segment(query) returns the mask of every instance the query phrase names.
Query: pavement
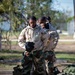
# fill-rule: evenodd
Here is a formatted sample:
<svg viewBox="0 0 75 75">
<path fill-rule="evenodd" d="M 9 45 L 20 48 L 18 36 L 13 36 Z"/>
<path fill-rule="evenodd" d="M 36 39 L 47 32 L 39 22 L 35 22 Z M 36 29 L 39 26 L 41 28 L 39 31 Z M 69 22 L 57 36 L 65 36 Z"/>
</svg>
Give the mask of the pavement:
<svg viewBox="0 0 75 75">
<path fill-rule="evenodd" d="M 59 42 L 75 42 L 75 39 L 59 39 Z"/>
<path fill-rule="evenodd" d="M 59 42 L 75 42 L 75 39 L 59 39 Z M 8 39 L 11 41 L 18 41 L 18 39 Z M 2 39 L 1 41 L 8 41 L 6 39 Z"/>
</svg>

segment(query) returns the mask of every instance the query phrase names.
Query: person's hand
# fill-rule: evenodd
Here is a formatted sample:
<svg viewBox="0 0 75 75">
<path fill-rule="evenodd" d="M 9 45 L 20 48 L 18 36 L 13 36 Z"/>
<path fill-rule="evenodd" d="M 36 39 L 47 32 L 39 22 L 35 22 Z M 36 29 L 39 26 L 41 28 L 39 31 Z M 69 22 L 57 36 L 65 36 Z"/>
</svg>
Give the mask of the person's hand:
<svg viewBox="0 0 75 75">
<path fill-rule="evenodd" d="M 29 56 L 29 52 L 27 50 L 25 53 L 26 56 Z"/>
<path fill-rule="evenodd" d="M 27 52 L 31 52 L 34 48 L 34 43 L 32 42 L 27 42 L 26 41 L 25 46 Z"/>
</svg>

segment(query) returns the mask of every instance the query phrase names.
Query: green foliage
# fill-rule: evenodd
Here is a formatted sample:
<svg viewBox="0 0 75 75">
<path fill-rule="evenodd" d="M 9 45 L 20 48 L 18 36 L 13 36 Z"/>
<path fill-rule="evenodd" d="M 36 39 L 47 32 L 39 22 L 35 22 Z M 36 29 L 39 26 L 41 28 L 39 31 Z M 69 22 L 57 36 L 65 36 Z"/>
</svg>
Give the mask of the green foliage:
<svg viewBox="0 0 75 75">
<path fill-rule="evenodd" d="M 0 22 L 4 21 L 3 20 L 1 16 L 0 18 Z"/>
<path fill-rule="evenodd" d="M 7 17 L 9 18 L 6 20 L 10 20 L 11 28 L 11 29 L 15 31 L 16 30 L 19 28 L 19 24 L 20 25 L 25 22 L 22 20 L 25 20 L 21 17 L 23 16 L 18 13 L 22 13 L 22 9 L 24 8 L 23 1 L 24 0 L 2 0 L 2 2 L 0 4 L 0 10 L 1 16 L 2 16 L 4 17 L 2 18 Z M 4 16 L 6 13 L 8 16 Z M 3 15 L 3 14 L 4 14 L 4 15 Z"/>
<path fill-rule="evenodd" d="M 5 16 L 1 15 L 4 17 L 2 18 L 7 17 L 7 20 L 10 20 L 11 29 L 14 31 L 20 30 L 19 29 L 22 24 L 25 24 L 26 26 L 27 21 L 25 17 L 29 17 L 32 15 L 34 15 L 38 18 L 40 18 L 42 16 L 51 16 L 52 22 L 53 25 L 57 25 L 57 23 L 65 23 L 70 21 L 71 19 L 72 18 L 68 18 L 67 14 L 63 12 L 56 11 L 52 10 L 52 7 L 51 7 L 53 0 L 2 0 L 0 3 L 0 13 L 2 14 L 6 14 L 9 16 Z M 25 16 L 24 18 L 23 13 Z"/>
<path fill-rule="evenodd" d="M 52 0 L 29 0 L 31 1 L 27 0 L 27 3 L 25 9 L 27 11 L 26 14 L 27 12 L 29 18 L 30 15 L 34 15 L 38 18 L 44 15 L 46 16 L 50 14 L 50 9 L 51 11 L 50 5 L 51 7 Z"/>
<path fill-rule="evenodd" d="M 67 18 L 67 20 L 65 21 L 70 22 L 74 19 L 74 16 Z"/>
<path fill-rule="evenodd" d="M 70 65 L 63 70 L 63 75 L 66 75 L 64 74 L 69 75 L 75 75 L 75 66 L 70 66 Z"/>
</svg>

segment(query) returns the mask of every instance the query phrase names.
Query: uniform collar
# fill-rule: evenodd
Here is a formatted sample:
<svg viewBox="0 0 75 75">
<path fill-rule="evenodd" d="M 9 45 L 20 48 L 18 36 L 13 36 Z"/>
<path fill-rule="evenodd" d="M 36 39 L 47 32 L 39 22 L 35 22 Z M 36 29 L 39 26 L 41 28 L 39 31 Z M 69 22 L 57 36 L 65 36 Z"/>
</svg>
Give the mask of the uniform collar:
<svg viewBox="0 0 75 75">
<path fill-rule="evenodd" d="M 34 30 L 38 28 L 39 26 L 37 24 L 35 28 L 33 28 L 28 25 L 28 29 L 29 28 Z"/>
</svg>

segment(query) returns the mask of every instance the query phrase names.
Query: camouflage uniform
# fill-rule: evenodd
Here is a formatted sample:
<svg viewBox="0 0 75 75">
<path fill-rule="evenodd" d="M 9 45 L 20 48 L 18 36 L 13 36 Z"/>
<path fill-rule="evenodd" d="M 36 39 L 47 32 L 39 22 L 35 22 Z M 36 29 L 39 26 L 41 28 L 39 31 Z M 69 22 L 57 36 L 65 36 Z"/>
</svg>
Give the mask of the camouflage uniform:
<svg viewBox="0 0 75 75">
<path fill-rule="evenodd" d="M 46 55 L 47 60 L 49 61 L 48 66 L 50 70 L 49 69 L 49 74 L 52 75 L 54 75 L 52 73 L 53 71 L 54 63 L 56 59 L 54 50 L 58 42 L 59 36 L 56 30 L 51 24 L 52 23 L 47 23 L 48 26 L 49 24 L 49 29 L 48 30 L 52 32 L 54 32 L 54 35 L 53 33 L 51 40 L 50 38 L 48 45 L 47 43 L 47 48 L 46 49 L 48 50 L 45 55 Z"/>
<path fill-rule="evenodd" d="M 37 52 L 40 52 L 40 50 L 46 50 L 46 49 L 43 49 L 45 45 L 46 46 L 45 42 L 49 39 L 50 36 L 50 32 L 44 29 L 42 29 L 37 24 L 35 28 L 32 28 L 32 27 L 28 26 L 26 28 L 22 30 L 22 32 L 20 33 L 19 39 L 18 39 L 18 43 L 20 47 L 24 49 L 26 53 L 26 49 L 25 49 L 25 42 L 34 42 L 36 44 L 34 45 L 34 51 L 36 52 L 34 53 L 36 58 L 37 56 L 39 57 L 40 55 L 38 55 L 38 54 L 42 54 Z M 30 70 L 32 66 L 31 64 L 32 64 L 32 58 L 31 55 L 27 57 L 27 56 L 24 56 L 23 62 L 22 62 L 22 64 L 24 68 L 24 75 L 29 75 L 30 74 Z M 37 53 L 38 53 L 38 54 Z"/>
<path fill-rule="evenodd" d="M 25 42 L 34 42 L 35 43 L 34 48 L 34 50 L 42 50 L 43 48 L 43 44 L 41 40 L 46 38 L 47 36 L 45 36 L 47 33 L 48 37 L 49 37 L 49 33 L 45 30 L 40 28 L 41 27 L 37 25 L 35 26 L 37 27 L 33 28 L 29 26 L 28 26 L 24 29 L 22 31 L 19 36 L 18 41 L 19 46 L 25 50 L 26 52 L 25 46 Z"/>
<path fill-rule="evenodd" d="M 55 31 L 54 40 L 54 50 L 58 42 L 59 36 L 59 35 L 56 30 L 51 23 L 47 23 L 48 26 L 49 24 L 49 30 L 51 31 Z"/>
</svg>

